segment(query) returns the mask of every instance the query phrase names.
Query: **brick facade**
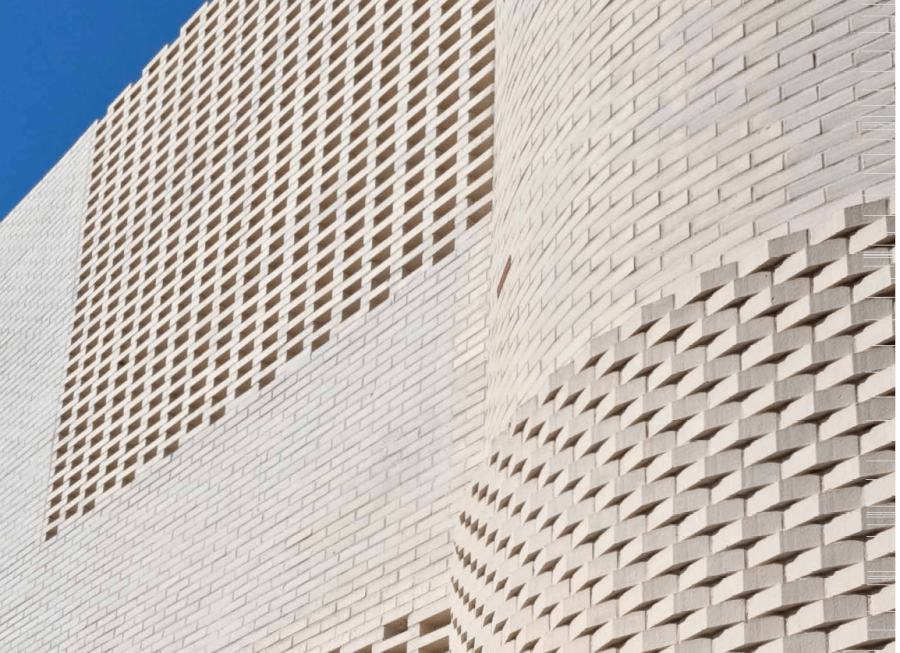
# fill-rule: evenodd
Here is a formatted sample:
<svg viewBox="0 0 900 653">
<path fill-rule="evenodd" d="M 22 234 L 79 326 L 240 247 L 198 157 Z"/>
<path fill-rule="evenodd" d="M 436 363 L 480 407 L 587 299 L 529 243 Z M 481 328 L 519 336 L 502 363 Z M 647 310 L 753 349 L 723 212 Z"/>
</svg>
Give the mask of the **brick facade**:
<svg viewBox="0 0 900 653">
<path fill-rule="evenodd" d="M 793 653 L 893 650 L 894 440 L 893 5 L 833 1 L 609 2 L 558 0 L 214 0 L 205 4 L 0 227 L 0 515 L 0 650 L 369 653 Z"/>
</svg>

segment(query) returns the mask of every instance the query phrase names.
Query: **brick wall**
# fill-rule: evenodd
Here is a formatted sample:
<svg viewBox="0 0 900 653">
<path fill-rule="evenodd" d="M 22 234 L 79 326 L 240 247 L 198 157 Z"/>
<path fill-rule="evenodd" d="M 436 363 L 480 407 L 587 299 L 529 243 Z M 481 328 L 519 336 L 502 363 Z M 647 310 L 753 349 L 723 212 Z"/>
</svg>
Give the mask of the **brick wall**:
<svg viewBox="0 0 900 653">
<path fill-rule="evenodd" d="M 564 366 L 554 371 L 515 412 L 511 428 L 490 440 L 490 449 L 467 490 L 454 539 L 453 650 L 499 653 L 526 651 L 695 651 L 699 652 L 893 650 L 895 484 L 894 209 L 887 200 L 849 208 L 811 229 L 768 241 L 734 263 L 708 270 L 681 292 L 631 311 L 621 325 L 594 338 Z"/>
<path fill-rule="evenodd" d="M 466 472 L 480 456 L 484 389 L 485 292 L 489 292 L 487 224 L 461 238 L 465 248 L 436 274 L 399 284 L 394 298 L 361 324 L 339 331 L 333 343 L 292 363 L 278 382 L 235 405 L 233 415 L 199 432 L 174 453 L 149 464 L 131 485 L 101 498 L 90 517 L 45 543 L 39 529 L 49 466 L 47 441 L 18 441 L 6 457 L 28 472 L 30 483 L 10 489 L 31 508 L 27 536 L 17 535 L 18 555 L 4 570 L 0 596 L 0 642 L 4 651 L 333 651 L 357 651 L 384 639 L 383 626 L 413 615 L 409 626 L 445 611 L 453 518 Z"/>
<path fill-rule="evenodd" d="M 580 653 L 594 650 L 781 653 L 891 646 L 880 633 L 892 602 L 892 493 L 893 401 L 893 203 L 893 151 L 879 132 L 893 109 L 892 9 L 849 2 L 568 2 L 373 0 L 218 0 L 206 3 L 39 186 L 0 225 L 0 512 L 0 651 L 296 651 L 312 653 Z"/>
<path fill-rule="evenodd" d="M 21 571 L 21 556 L 44 538 L 41 534 L 47 492 L 39 489 L 49 478 L 54 431 L 57 424 L 74 303 L 78 259 L 93 130 L 89 130 L 0 224 L 0 435 L 0 521 L 4 525 L 0 537 L 0 594 L 6 595 L 16 583 L 16 574 Z"/>
<path fill-rule="evenodd" d="M 504 0 L 497 3 L 496 35 L 497 71 L 494 248 L 491 277 L 496 285 L 508 256 L 514 261 L 503 292 L 491 308 L 489 433 L 506 429 L 513 409 L 533 391 L 538 381 L 564 365 L 591 338 L 618 324 L 631 309 L 671 293 L 703 271 L 737 259 L 765 240 L 822 222 L 841 208 L 893 193 L 893 144 L 882 123 L 893 115 L 893 5 L 869 5 L 852 1 L 793 2 L 747 1 L 520 2 Z"/>
</svg>

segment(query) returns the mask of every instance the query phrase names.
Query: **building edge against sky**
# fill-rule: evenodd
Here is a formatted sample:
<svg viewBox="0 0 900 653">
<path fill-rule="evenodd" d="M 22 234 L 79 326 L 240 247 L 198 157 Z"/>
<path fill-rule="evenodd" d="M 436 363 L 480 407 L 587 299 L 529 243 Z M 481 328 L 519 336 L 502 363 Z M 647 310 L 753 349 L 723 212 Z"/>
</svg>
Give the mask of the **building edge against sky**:
<svg viewBox="0 0 900 653">
<path fill-rule="evenodd" d="M 811 651 L 894 650 L 893 5 L 849 2 L 523 2 L 394 0 L 208 2 L 0 226 L 0 427 L 0 507 L 0 644 L 11 651 L 306 651 L 322 653 Z"/>
</svg>

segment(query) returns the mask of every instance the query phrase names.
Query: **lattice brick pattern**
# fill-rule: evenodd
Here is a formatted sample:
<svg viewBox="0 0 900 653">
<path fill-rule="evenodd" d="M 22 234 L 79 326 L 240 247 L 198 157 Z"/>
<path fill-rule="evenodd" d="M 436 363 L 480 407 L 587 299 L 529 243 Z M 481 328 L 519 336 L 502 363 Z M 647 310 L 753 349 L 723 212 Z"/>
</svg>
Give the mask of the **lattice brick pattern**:
<svg viewBox="0 0 900 653">
<path fill-rule="evenodd" d="M 487 462 L 475 478 L 457 529 L 453 614 L 458 648 L 483 653 L 519 652 L 678 651 L 707 653 L 878 650 L 893 642 L 894 496 L 894 222 L 885 200 L 853 208 L 818 229 L 773 239 L 753 256 L 706 273 L 682 295 L 645 306 L 627 324 L 596 339 L 569 366 L 550 377 L 539 395 L 521 407 L 509 432 L 492 442 Z"/>
<path fill-rule="evenodd" d="M 489 213 L 492 193 L 493 9 L 491 0 L 348 0 L 260 1 L 222 0 L 207 4 L 110 109 L 97 128 L 73 332 L 50 494 L 48 537 L 54 536 L 61 521 L 93 509 L 95 493 L 130 483 L 143 463 L 176 450 L 179 435 L 219 419 L 229 400 L 273 382 L 278 365 L 327 342 L 331 326 L 386 301 L 391 283 L 453 253 L 456 234 Z"/>
</svg>

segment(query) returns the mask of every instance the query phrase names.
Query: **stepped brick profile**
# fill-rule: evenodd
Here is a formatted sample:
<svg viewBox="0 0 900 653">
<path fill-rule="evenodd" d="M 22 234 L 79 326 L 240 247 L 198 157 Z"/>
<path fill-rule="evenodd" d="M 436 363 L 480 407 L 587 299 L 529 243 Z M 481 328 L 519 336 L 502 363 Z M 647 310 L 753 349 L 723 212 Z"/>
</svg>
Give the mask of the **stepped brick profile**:
<svg viewBox="0 0 900 653">
<path fill-rule="evenodd" d="M 467 494 L 455 540 L 456 562 L 453 575 L 455 628 L 460 640 L 481 651 L 560 651 L 582 639 L 584 650 L 656 651 L 661 650 L 734 651 L 879 649 L 893 640 L 893 587 L 881 581 L 894 576 L 894 406 L 893 251 L 895 222 L 883 200 L 847 210 L 844 218 L 768 242 L 736 263 L 709 270 L 680 293 L 641 307 L 620 326 L 595 338 L 518 408 L 510 431 L 497 435 Z"/>
<path fill-rule="evenodd" d="M 0 641 L 3 652 L 416 653 L 832 653 L 894 650 L 895 502 L 894 5 L 843 0 L 210 0 L 0 225 Z"/>
</svg>

